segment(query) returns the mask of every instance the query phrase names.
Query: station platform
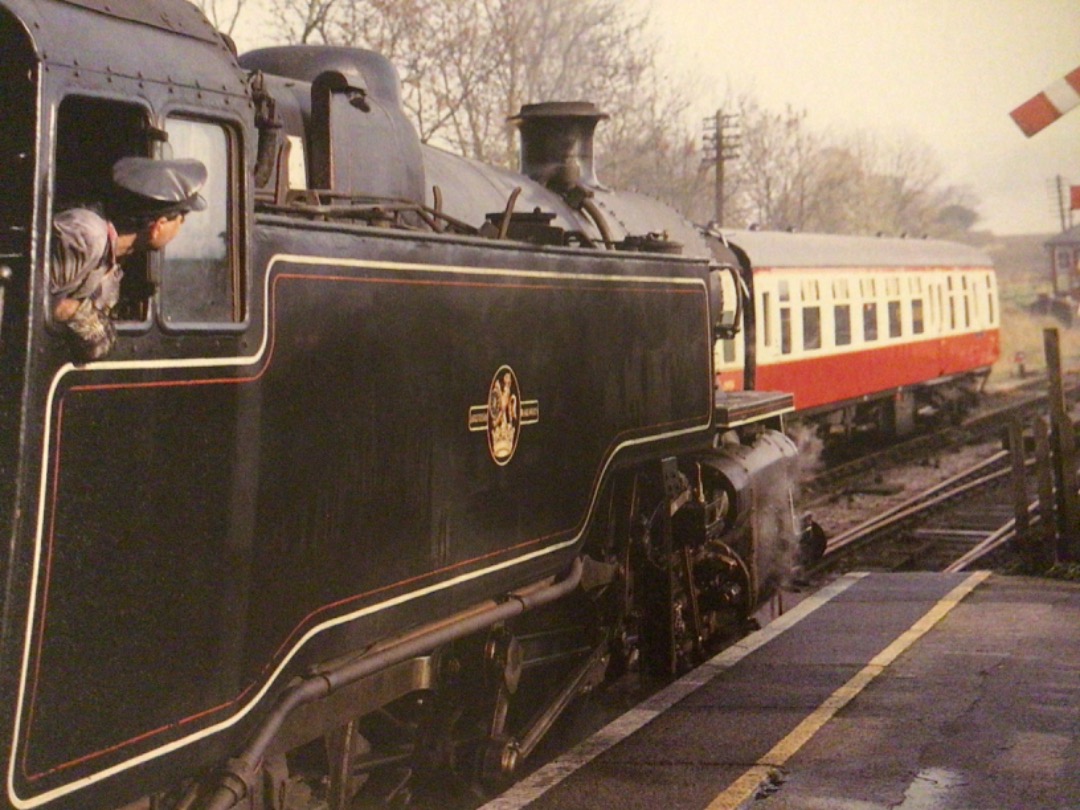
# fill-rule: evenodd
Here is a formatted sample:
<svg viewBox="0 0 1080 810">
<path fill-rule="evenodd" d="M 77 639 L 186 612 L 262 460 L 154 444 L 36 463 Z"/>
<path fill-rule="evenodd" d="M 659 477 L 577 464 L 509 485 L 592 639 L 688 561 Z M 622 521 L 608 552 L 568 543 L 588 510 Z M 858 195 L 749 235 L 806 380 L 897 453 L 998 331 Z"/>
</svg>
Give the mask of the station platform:
<svg viewBox="0 0 1080 810">
<path fill-rule="evenodd" d="M 1080 808 L 1080 584 L 977 573 L 848 574 L 844 575 L 485 805 L 483 810 L 594 810 L 598 808 L 708 810 L 1030 810 Z"/>
</svg>

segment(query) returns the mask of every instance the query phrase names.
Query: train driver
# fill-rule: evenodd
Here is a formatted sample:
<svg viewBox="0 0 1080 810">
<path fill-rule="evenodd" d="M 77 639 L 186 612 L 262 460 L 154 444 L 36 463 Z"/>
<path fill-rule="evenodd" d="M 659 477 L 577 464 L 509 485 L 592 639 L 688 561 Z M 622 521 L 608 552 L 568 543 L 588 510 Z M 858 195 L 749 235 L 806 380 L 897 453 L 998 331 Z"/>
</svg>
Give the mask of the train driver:
<svg viewBox="0 0 1080 810">
<path fill-rule="evenodd" d="M 206 200 L 198 193 L 208 179 L 204 163 L 193 159 L 164 160 L 145 157 L 124 157 L 112 166 L 113 191 L 103 203 L 105 216 L 95 207 L 72 207 L 54 216 L 50 286 L 53 318 L 66 329 L 78 360 L 96 360 L 105 357 L 115 345 L 116 333 L 110 314 L 119 299 L 123 259 L 137 254 L 160 250 L 177 235 L 188 213 L 206 209 Z"/>
</svg>

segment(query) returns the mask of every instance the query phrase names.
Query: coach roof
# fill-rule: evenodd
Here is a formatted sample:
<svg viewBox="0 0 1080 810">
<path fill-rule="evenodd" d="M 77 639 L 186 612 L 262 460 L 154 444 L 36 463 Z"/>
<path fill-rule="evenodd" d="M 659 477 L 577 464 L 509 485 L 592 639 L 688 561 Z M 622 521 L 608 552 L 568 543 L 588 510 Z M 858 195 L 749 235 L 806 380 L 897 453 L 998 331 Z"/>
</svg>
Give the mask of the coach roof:
<svg viewBox="0 0 1080 810">
<path fill-rule="evenodd" d="M 971 246 L 955 242 L 929 239 L 838 235 L 775 231 L 723 230 L 724 237 L 747 252 L 754 267 L 761 268 L 843 268 L 972 267 L 992 268 L 992 262 L 985 253 Z"/>
</svg>

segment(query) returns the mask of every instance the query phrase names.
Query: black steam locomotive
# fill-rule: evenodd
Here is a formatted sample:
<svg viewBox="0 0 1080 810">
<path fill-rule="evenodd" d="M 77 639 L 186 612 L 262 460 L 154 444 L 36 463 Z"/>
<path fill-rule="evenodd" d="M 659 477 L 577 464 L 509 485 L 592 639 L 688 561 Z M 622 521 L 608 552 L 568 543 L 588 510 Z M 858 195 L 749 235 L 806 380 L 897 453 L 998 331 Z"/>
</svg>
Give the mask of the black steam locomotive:
<svg viewBox="0 0 1080 810">
<path fill-rule="evenodd" d="M 595 179 L 590 135 L 602 116 L 588 103 L 538 104 L 520 111 L 523 175 L 490 168 L 422 145 L 401 111 L 395 70 L 376 54 L 346 49 L 279 48 L 236 57 L 228 42 L 185 0 L 0 0 L 0 531 L 4 537 L 0 736 L 5 778 L 3 808 L 342 808 L 403 797 L 426 774 L 452 772 L 496 783 L 511 773 L 575 696 L 629 667 L 665 674 L 690 666 L 753 611 L 783 577 L 791 554 L 793 445 L 776 429 L 790 396 L 714 389 L 713 343 L 739 326 L 738 260 L 649 198 L 611 192 Z M 129 156 L 196 158 L 207 167 L 206 207 L 163 252 L 127 262 L 115 317 L 116 347 L 99 361 L 75 362 L 47 301 L 52 216 L 66 205 L 106 194 L 114 161 Z"/>
</svg>

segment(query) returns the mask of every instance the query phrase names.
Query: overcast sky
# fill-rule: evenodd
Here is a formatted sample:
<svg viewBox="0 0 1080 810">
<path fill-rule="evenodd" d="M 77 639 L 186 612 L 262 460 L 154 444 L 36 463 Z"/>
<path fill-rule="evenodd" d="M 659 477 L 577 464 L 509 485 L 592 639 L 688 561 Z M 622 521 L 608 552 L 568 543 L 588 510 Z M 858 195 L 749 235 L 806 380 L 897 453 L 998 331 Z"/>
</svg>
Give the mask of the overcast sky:
<svg viewBox="0 0 1080 810">
<path fill-rule="evenodd" d="M 700 117 L 713 113 L 729 93 L 751 92 L 765 108 L 781 111 L 788 104 L 807 113 L 812 127 L 841 136 L 859 131 L 916 138 L 935 150 L 949 184 L 969 187 L 980 200 L 978 228 L 1004 233 L 1054 233 L 1060 225 L 1053 180 L 1059 175 L 1080 186 L 1080 106 L 1028 140 L 1008 116 L 1012 109 L 1080 65 L 1080 0 L 625 0 L 651 10 L 652 23 L 661 43 L 661 56 L 677 76 L 700 72 Z M 256 25 L 237 31 L 241 50 L 267 44 Z"/>
<path fill-rule="evenodd" d="M 668 58 L 681 70 L 697 68 L 716 85 L 715 97 L 703 100 L 703 115 L 723 102 L 727 89 L 751 92 L 765 108 L 780 110 L 787 104 L 806 111 L 813 127 L 839 134 L 864 131 L 913 136 L 935 149 L 949 183 L 968 187 L 980 198 L 978 226 L 1002 233 L 1053 233 L 1060 227 L 1057 204 L 1052 188 L 1056 175 L 1080 186 L 1080 106 L 1029 140 L 1008 116 L 1012 109 L 1080 65 L 1080 0 L 638 0 L 652 3 L 652 16 Z"/>
</svg>

